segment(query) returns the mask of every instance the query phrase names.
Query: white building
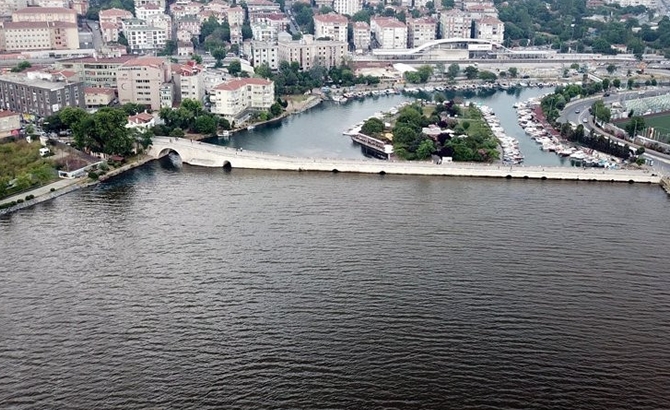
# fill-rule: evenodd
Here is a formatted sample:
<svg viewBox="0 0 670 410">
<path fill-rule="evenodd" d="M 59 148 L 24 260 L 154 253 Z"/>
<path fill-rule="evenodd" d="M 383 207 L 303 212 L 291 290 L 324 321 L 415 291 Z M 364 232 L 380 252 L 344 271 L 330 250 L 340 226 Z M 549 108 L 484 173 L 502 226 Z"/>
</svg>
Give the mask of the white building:
<svg viewBox="0 0 670 410">
<path fill-rule="evenodd" d="M 278 30 L 275 26 L 262 23 L 253 23 L 251 26 L 254 41 L 260 41 L 264 42 L 271 41 L 275 41 L 277 38 Z"/>
<path fill-rule="evenodd" d="M 374 35 L 375 38 L 381 49 L 406 49 L 408 35 L 407 26 L 395 18 L 389 17 L 375 17 L 371 19 L 371 31 Z"/>
<path fill-rule="evenodd" d="M 22 9 L 28 6 L 27 0 L 0 0 L 0 16 L 11 16 L 12 12 L 17 10 Z"/>
<path fill-rule="evenodd" d="M 370 26 L 365 22 L 354 22 L 353 25 L 353 42 L 356 50 L 362 50 L 364 51 L 370 49 L 371 37 L 371 33 Z"/>
<path fill-rule="evenodd" d="M 318 15 L 314 16 L 314 32 L 315 38 L 328 38 L 334 41 L 346 42 L 347 40 L 348 21 L 346 17 L 333 13 Z"/>
<path fill-rule="evenodd" d="M 278 54 L 279 62 L 286 61 L 290 63 L 297 62 L 302 70 L 308 70 L 315 66 L 319 66 L 329 68 L 341 65 L 348 49 L 348 43 L 336 41 L 319 41 L 315 40 L 313 35 L 304 35 L 302 39 L 298 40 L 292 40 L 290 34 L 286 33 L 280 33 L 278 43 Z"/>
<path fill-rule="evenodd" d="M 134 2 L 135 6 L 135 9 L 144 5 L 149 4 L 156 4 L 162 11 L 166 10 L 166 1 L 164 0 L 135 0 Z"/>
<path fill-rule="evenodd" d="M 460 10 L 452 9 L 453 10 L 442 11 L 440 18 L 440 37 L 444 39 L 459 38 L 471 38 L 471 33 L 472 19 L 468 14 Z"/>
<path fill-rule="evenodd" d="M 362 9 L 362 4 L 361 0 L 333 0 L 333 8 L 337 13 L 345 15 L 353 16 L 354 14 Z"/>
<path fill-rule="evenodd" d="M 504 23 L 497 18 L 488 16 L 475 21 L 474 26 L 475 38 L 489 40 L 494 43 L 501 44 L 503 43 L 504 35 Z"/>
<path fill-rule="evenodd" d="M 137 19 L 129 19 L 123 21 L 122 27 L 129 46 L 132 51 L 140 51 L 157 50 L 161 49 L 165 46 L 167 39 L 167 35 L 164 29 L 151 26 L 148 25 L 145 21 Z"/>
<path fill-rule="evenodd" d="M 274 70 L 278 69 L 279 65 L 278 50 L 278 45 L 272 42 L 252 41 L 251 44 L 251 51 L 253 66 L 255 67 L 265 63 L 272 69 Z"/>
<path fill-rule="evenodd" d="M 53 50 L 68 50 L 79 49 L 79 41 L 76 23 L 60 22 L 6 22 L 0 24 L 0 51 L 9 51 L 7 52 L 20 51 Z"/>
<path fill-rule="evenodd" d="M 631 7 L 638 6 L 644 6 L 650 9 L 657 9 L 658 5 L 656 0 L 606 0 L 605 3 L 608 4 L 617 4 L 622 7 L 633 6 Z"/>
<path fill-rule="evenodd" d="M 173 82 L 176 88 L 175 93 L 180 102 L 186 99 L 190 99 L 201 102 L 205 94 L 204 81 L 204 74 L 203 67 L 198 65 L 192 60 L 182 65 L 174 64 L 172 68 Z"/>
<path fill-rule="evenodd" d="M 275 101 L 274 90 L 274 83 L 268 80 L 257 78 L 239 78 L 223 83 L 215 87 L 210 97 L 212 104 L 211 112 L 217 114 L 222 115 L 230 121 L 239 120 L 251 111 L 268 110 Z"/>
<path fill-rule="evenodd" d="M 408 38 L 408 47 L 413 48 L 418 47 L 428 42 L 436 39 L 437 29 L 437 21 L 430 17 L 425 17 L 413 19 L 411 18 L 407 20 Z"/>
<path fill-rule="evenodd" d="M 154 4 L 146 4 L 136 8 L 135 13 L 136 18 L 143 20 L 147 20 L 151 16 L 162 14 L 163 12 L 158 5 Z"/>
</svg>

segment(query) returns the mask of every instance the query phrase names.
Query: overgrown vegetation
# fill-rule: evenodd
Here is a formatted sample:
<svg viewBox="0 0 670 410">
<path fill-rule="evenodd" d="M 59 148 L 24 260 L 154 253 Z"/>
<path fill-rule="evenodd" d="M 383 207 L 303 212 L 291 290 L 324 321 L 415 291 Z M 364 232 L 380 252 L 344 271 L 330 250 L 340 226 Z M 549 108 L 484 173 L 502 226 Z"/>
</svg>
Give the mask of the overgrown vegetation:
<svg viewBox="0 0 670 410">
<path fill-rule="evenodd" d="M 39 142 L 28 143 L 24 140 L 20 140 L 16 142 L 0 143 L 0 198 L 6 197 L 25 190 L 33 186 L 44 184 L 56 178 L 56 174 L 53 162 L 42 157 L 39 152 L 41 146 Z"/>
</svg>

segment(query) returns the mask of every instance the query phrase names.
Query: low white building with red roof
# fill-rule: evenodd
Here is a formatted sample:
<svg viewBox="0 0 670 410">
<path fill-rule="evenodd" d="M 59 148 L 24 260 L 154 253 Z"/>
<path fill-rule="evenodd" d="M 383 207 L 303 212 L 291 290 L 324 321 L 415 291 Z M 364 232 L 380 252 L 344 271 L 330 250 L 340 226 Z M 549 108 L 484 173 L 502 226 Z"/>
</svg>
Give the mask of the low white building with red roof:
<svg viewBox="0 0 670 410">
<path fill-rule="evenodd" d="M 151 114 L 145 112 L 139 113 L 135 115 L 128 116 L 128 123 L 126 124 L 126 128 L 137 129 L 146 129 L 154 127 L 156 125 L 155 121 L 155 117 Z"/>
<path fill-rule="evenodd" d="M 213 88 L 210 98 L 212 103 L 211 112 L 223 116 L 230 121 L 240 121 L 247 117 L 251 112 L 268 110 L 275 101 L 274 88 L 274 82 L 265 79 L 257 78 L 241 78 L 228 81 Z"/>
</svg>

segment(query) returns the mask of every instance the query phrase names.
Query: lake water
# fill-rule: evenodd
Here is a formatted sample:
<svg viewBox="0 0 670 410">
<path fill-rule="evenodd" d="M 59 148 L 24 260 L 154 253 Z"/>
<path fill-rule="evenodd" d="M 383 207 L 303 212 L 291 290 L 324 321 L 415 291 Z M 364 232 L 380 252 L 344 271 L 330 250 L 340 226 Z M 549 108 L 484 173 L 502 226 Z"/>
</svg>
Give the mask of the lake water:
<svg viewBox="0 0 670 410">
<path fill-rule="evenodd" d="M 14 409 L 94 408 L 291 409 L 670 409 L 670 258 L 666 241 L 670 223 L 670 199 L 656 186 L 640 185 L 306 173 L 176 168 L 166 158 L 94 187 L 0 218 L 0 407 Z"/>
</svg>

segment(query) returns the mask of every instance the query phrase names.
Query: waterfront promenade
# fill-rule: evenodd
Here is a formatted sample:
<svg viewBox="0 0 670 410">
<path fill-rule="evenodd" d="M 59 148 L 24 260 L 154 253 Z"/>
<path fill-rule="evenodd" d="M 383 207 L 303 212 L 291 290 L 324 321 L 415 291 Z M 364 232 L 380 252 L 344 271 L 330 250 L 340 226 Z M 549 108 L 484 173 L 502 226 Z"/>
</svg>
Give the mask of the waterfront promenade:
<svg viewBox="0 0 670 410">
<path fill-rule="evenodd" d="M 428 162 L 391 161 L 294 157 L 251 151 L 242 150 L 178 138 L 155 137 L 148 154 L 155 158 L 163 157 L 173 151 L 181 157 L 182 162 L 190 165 L 207 167 L 301 171 L 340 172 L 378 174 L 449 176 L 462 177 L 479 177 L 516 179 L 571 180 L 614 182 L 660 183 L 661 176 L 644 170 L 615 170 L 596 168 L 503 166 L 494 164 L 450 163 L 436 164 Z"/>
</svg>

